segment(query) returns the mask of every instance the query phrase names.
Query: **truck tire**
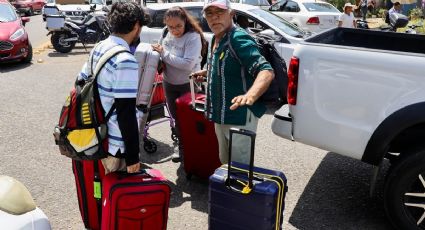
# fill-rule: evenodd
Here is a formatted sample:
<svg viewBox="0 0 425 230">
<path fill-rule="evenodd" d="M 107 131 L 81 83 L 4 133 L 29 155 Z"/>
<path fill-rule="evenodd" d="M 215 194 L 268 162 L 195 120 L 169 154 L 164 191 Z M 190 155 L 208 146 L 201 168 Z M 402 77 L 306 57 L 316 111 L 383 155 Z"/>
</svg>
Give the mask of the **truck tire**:
<svg viewBox="0 0 425 230">
<path fill-rule="evenodd" d="M 384 205 L 388 218 L 397 229 L 407 229 L 412 230 L 421 229 L 425 229 L 425 149 L 420 149 L 400 159 L 396 164 L 391 167 L 386 179 L 384 189 Z"/>
<path fill-rule="evenodd" d="M 63 40 L 68 38 L 72 35 L 68 32 L 56 32 L 52 34 L 51 39 L 52 46 L 53 46 L 55 50 L 61 53 L 67 53 L 71 51 L 74 47 L 76 43 L 77 42 L 72 42 L 68 41 L 68 42 L 63 41 Z"/>
</svg>

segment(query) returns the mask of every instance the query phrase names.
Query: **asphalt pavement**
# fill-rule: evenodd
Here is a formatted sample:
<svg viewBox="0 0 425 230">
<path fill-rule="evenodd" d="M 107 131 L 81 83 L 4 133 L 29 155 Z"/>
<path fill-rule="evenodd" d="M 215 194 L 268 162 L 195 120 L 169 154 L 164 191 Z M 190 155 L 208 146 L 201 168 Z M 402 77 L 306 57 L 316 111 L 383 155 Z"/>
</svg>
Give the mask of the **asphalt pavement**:
<svg viewBox="0 0 425 230">
<path fill-rule="evenodd" d="M 60 54 L 51 49 L 42 50 L 40 54 L 35 54 L 32 64 L 0 64 L 0 71 L 0 131 L 0 174 L 12 176 L 26 185 L 40 208 L 46 213 L 54 229 L 84 229 L 78 207 L 74 179 L 72 172 L 70 159 L 60 155 L 57 147 L 54 143 L 52 132 L 58 120 L 60 110 L 80 68 L 88 56 L 88 52 L 81 45 L 68 54 Z M 272 115 L 265 115 L 260 121 L 257 134 L 255 162 L 257 166 L 280 170 L 284 172 L 288 179 L 288 190 L 285 207 L 283 229 L 391 229 L 385 216 L 382 204 L 382 183 L 385 169 L 379 174 L 377 192 L 373 197 L 369 198 L 369 183 L 372 167 L 359 161 L 298 143 L 285 140 L 274 135 L 270 128 Z M 208 229 L 208 182 L 194 178 L 188 181 L 181 165 L 169 161 L 174 148 L 168 123 L 164 123 L 153 127 L 149 131 L 150 137 L 158 144 L 158 151 L 153 154 L 141 153 L 141 159 L 147 166 L 161 170 L 168 180 L 172 190 L 168 224 L 168 229 L 177 230 L 199 230 Z"/>
</svg>

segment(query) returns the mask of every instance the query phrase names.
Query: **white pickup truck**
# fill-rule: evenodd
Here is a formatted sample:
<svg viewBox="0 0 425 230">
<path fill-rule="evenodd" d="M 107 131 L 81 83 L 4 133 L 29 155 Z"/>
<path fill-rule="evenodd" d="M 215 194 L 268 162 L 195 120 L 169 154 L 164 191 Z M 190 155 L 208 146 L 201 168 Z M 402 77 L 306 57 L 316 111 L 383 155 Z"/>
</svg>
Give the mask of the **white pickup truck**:
<svg viewBox="0 0 425 230">
<path fill-rule="evenodd" d="M 388 32 L 341 28 L 335 28 L 307 39 L 296 46 L 288 70 L 288 104 L 275 113 L 272 123 L 273 132 L 282 137 L 354 158 L 376 166 L 375 177 L 384 159 L 389 159 L 391 165 L 386 177 L 384 188 L 384 204 L 388 219 L 398 229 L 425 229 L 425 36 Z"/>
</svg>

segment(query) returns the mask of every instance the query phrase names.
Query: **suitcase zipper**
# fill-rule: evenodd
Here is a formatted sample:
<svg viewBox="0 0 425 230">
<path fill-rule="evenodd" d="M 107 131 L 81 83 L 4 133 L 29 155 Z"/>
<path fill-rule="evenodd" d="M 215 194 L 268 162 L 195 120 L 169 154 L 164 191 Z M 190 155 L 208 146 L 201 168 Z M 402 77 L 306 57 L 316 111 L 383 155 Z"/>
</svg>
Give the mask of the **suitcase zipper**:
<svg viewBox="0 0 425 230">
<path fill-rule="evenodd" d="M 116 189 L 117 189 L 121 187 L 135 187 L 140 186 L 142 185 L 139 183 L 129 183 L 127 184 L 117 184 L 112 186 L 110 192 L 108 199 L 110 200 L 112 199 L 112 195 Z M 168 187 L 169 187 L 166 183 L 150 182 L 143 182 L 143 185 L 141 186 L 153 185 L 164 185 Z M 159 189 L 158 191 L 160 191 Z"/>
</svg>

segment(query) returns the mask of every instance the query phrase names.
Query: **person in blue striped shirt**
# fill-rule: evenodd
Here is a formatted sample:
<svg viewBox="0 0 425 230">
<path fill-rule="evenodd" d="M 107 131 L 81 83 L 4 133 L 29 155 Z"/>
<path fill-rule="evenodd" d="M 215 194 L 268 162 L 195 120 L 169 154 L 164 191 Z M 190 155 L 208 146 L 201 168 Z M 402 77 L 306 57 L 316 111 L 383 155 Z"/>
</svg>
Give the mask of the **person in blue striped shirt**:
<svg viewBox="0 0 425 230">
<path fill-rule="evenodd" d="M 136 98 L 138 87 L 138 63 L 131 53 L 124 52 L 117 55 L 109 60 L 103 68 L 101 69 L 97 80 L 100 98 L 104 111 L 108 112 L 115 104 L 115 109 L 107 123 L 108 129 L 108 139 L 109 143 L 108 150 L 110 156 L 102 160 L 106 174 L 115 171 L 126 171 L 131 174 L 140 171 L 138 129 L 136 109 Z M 93 58 L 92 65 L 89 61 L 85 63 L 78 77 L 78 80 L 87 78 L 105 52 L 115 46 L 122 46 L 129 50 L 129 45 L 138 40 L 143 25 L 147 25 L 149 21 L 149 17 L 142 7 L 133 2 L 118 3 L 113 4 L 108 15 L 108 21 L 111 26 L 111 34 L 108 38 L 96 45 L 90 54 Z"/>
</svg>

